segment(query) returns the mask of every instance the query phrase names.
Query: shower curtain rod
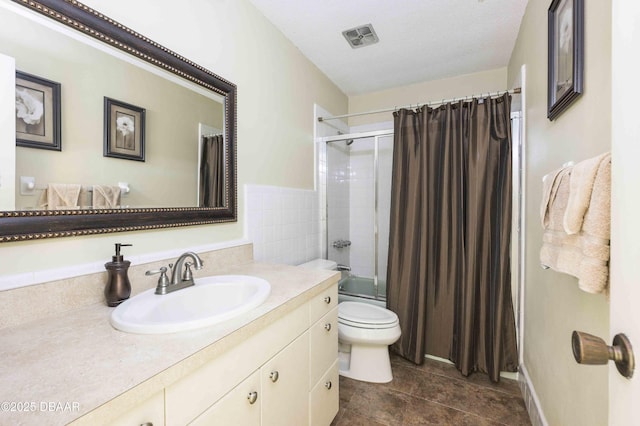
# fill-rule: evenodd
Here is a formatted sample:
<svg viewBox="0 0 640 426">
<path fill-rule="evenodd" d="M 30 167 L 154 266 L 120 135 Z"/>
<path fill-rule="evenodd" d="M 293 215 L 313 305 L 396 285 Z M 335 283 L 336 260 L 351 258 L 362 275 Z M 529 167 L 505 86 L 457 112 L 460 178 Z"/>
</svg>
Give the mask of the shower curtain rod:
<svg viewBox="0 0 640 426">
<path fill-rule="evenodd" d="M 477 98 L 482 96 L 487 97 L 491 97 L 500 96 L 506 93 L 511 94 L 521 94 L 521 88 L 519 87 L 506 91 L 490 92 L 486 94 L 482 94 L 448 99 L 443 99 L 439 101 L 433 101 L 424 103 L 421 105 L 433 106 L 445 104 L 445 103 L 463 101 L 469 99 Z M 318 117 L 318 121 L 320 122 L 337 119 L 365 115 L 395 111 L 399 109 L 417 107 L 421 104 L 411 104 L 404 106 L 370 111 L 323 117 L 322 116 Z"/>
</svg>

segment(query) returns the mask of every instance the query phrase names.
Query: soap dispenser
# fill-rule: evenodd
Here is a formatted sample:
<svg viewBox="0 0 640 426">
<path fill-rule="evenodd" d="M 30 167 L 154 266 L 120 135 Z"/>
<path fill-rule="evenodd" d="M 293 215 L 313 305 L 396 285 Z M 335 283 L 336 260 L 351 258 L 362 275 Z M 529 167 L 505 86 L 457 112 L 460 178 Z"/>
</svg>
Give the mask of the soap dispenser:
<svg viewBox="0 0 640 426">
<path fill-rule="evenodd" d="M 131 262 L 123 259 L 121 252 L 121 247 L 132 246 L 131 244 L 127 244 L 115 243 L 115 254 L 112 258 L 112 262 L 108 262 L 104 265 L 108 272 L 108 278 L 104 293 L 106 300 L 108 306 L 113 307 L 118 306 L 120 303 L 129 298 L 131 291 L 131 287 L 128 276 L 128 269 Z"/>
</svg>

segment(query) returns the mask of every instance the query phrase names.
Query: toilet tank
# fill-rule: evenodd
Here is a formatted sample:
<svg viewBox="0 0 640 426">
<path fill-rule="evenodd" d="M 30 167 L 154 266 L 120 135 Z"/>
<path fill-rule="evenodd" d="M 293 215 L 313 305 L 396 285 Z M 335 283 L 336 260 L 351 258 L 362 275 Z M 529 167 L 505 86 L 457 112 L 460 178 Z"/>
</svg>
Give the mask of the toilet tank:
<svg viewBox="0 0 640 426">
<path fill-rule="evenodd" d="M 314 259 L 314 260 L 301 264 L 298 266 L 310 269 L 337 270 L 337 263 L 333 261 L 325 259 Z"/>
</svg>

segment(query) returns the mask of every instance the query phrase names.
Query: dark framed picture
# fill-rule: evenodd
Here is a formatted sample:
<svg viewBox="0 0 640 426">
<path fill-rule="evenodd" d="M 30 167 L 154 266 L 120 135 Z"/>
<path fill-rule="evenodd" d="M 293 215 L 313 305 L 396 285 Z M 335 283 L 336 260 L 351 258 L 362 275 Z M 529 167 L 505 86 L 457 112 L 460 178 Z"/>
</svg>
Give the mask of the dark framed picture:
<svg viewBox="0 0 640 426">
<path fill-rule="evenodd" d="M 139 161 L 145 161 L 145 109 L 130 104 L 105 97 L 104 100 L 104 156 Z"/>
<path fill-rule="evenodd" d="M 16 113 L 15 121 L 16 129 L 16 145 L 26 147 L 61 151 L 61 84 L 22 72 L 16 71 L 16 87 L 15 91 Z"/>
<path fill-rule="evenodd" d="M 566 109 L 580 96 L 583 90 L 584 42 L 584 0 L 553 0 L 548 10 L 548 119 L 553 120 Z"/>
</svg>

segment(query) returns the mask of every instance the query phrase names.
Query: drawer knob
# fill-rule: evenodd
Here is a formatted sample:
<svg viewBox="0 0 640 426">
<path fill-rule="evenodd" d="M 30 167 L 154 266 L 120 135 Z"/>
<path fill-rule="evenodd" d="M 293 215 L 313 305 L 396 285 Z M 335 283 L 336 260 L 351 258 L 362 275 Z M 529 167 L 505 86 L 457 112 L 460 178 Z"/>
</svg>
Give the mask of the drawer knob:
<svg viewBox="0 0 640 426">
<path fill-rule="evenodd" d="M 331 298 L 330 296 L 326 296 L 324 299 L 324 302 L 328 304 L 332 303 L 331 302 Z"/>
<path fill-rule="evenodd" d="M 247 397 L 249 404 L 253 404 L 257 401 L 258 395 L 258 393 L 254 391 L 252 392 L 250 392 Z"/>
<path fill-rule="evenodd" d="M 275 383 L 276 382 L 278 381 L 279 377 L 279 372 L 277 371 L 272 371 L 269 376 L 271 381 Z"/>
<path fill-rule="evenodd" d="M 332 383 L 331 381 L 327 381 L 325 384 L 325 386 L 329 391 L 332 387 Z"/>
<path fill-rule="evenodd" d="M 324 327 L 326 331 L 330 331 L 332 327 L 331 324 L 332 323 L 326 323 Z"/>
</svg>

